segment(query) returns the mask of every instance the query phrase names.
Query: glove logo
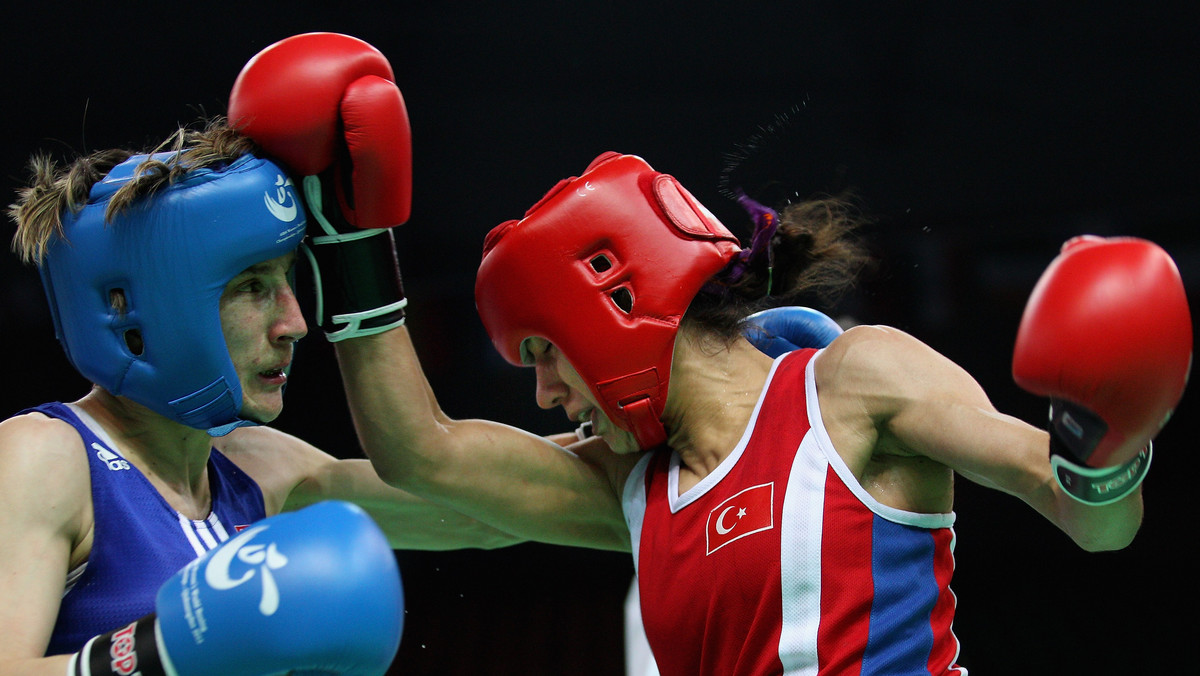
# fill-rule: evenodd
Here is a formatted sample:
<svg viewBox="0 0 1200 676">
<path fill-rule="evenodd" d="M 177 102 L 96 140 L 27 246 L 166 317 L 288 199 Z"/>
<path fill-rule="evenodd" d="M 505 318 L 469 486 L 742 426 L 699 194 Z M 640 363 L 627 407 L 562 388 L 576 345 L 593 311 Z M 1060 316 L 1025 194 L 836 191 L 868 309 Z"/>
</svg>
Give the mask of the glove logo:
<svg viewBox="0 0 1200 676">
<path fill-rule="evenodd" d="M 294 193 L 294 185 L 291 179 L 279 174 L 275 183 L 276 189 L 274 198 L 269 192 L 264 193 L 264 202 L 269 212 L 280 221 L 289 222 L 294 221 L 298 213 L 298 205 Z"/>
<path fill-rule="evenodd" d="M 109 650 L 110 662 L 113 673 L 122 676 L 134 676 L 139 673 L 137 669 L 138 663 L 138 654 L 136 648 L 136 636 L 137 622 L 134 622 L 112 634 Z"/>
<path fill-rule="evenodd" d="M 255 576 L 254 566 L 262 577 L 262 594 L 258 609 L 265 616 L 271 616 L 278 609 L 280 598 L 277 584 L 271 571 L 279 569 L 288 563 L 287 557 L 280 553 L 273 542 L 268 545 L 251 544 L 251 540 L 259 533 L 267 529 L 267 526 L 257 526 L 244 531 L 226 546 L 216 550 L 205 569 L 205 581 L 212 588 L 218 590 L 227 590 L 235 588 L 245 583 Z M 232 577 L 231 572 L 235 560 L 251 567 L 236 578 Z"/>
</svg>

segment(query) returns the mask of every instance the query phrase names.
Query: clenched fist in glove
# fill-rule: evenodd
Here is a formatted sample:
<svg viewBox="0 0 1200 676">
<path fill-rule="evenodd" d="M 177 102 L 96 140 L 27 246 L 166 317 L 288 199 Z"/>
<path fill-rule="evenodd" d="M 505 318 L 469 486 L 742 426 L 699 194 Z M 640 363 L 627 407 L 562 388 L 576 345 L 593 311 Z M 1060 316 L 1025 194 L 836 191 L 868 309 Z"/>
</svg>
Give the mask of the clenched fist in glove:
<svg viewBox="0 0 1200 676">
<path fill-rule="evenodd" d="M 334 676 L 382 676 L 396 655 L 403 629 L 404 599 L 398 567 L 385 535 L 362 509 L 347 502 L 325 501 L 306 508 L 264 519 L 189 564 L 162 585 L 156 597 L 155 612 L 117 630 L 93 638 L 70 660 L 67 676 L 267 676 L 286 673 Z"/>
<path fill-rule="evenodd" d="M 1069 240 L 1036 285 L 1022 318 L 1014 350 L 1013 375 L 1023 389 L 1051 399 L 1051 458 L 1056 478 L 1067 493 L 1088 504 L 1108 504 L 1131 492 L 1144 476 L 1150 460 L 1149 444 L 1168 419 L 1183 394 L 1192 361 L 1192 324 L 1181 275 L 1169 255 L 1153 242 L 1129 237 L 1104 238 L 1085 236 Z"/>
<path fill-rule="evenodd" d="M 317 290 L 317 319 L 330 341 L 383 332 L 404 323 L 404 299 L 391 228 L 408 220 L 411 202 L 411 134 L 406 107 L 388 61 L 376 48 L 356 38 L 336 33 L 306 33 L 287 38 L 264 48 L 245 65 L 230 92 L 229 121 L 303 180 L 305 199 L 314 222 L 310 227 L 310 248 Z"/>
</svg>

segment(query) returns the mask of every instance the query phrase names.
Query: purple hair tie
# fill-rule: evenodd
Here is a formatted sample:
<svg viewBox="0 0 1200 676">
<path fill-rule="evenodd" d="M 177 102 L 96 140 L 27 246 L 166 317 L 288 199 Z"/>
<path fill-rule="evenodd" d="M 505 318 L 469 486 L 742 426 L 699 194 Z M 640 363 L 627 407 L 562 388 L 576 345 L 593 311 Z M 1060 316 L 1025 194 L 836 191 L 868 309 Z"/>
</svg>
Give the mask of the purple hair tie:
<svg viewBox="0 0 1200 676">
<path fill-rule="evenodd" d="M 735 198 L 738 204 L 744 208 L 752 218 L 754 225 L 750 246 L 742 250 L 735 258 L 728 274 L 729 282 L 736 282 L 743 276 L 747 268 L 763 256 L 764 250 L 767 257 L 768 282 L 766 295 L 770 296 L 773 279 L 774 250 L 771 244 L 777 229 L 780 218 L 776 211 L 759 203 L 748 196 L 740 188 L 735 190 Z"/>
</svg>

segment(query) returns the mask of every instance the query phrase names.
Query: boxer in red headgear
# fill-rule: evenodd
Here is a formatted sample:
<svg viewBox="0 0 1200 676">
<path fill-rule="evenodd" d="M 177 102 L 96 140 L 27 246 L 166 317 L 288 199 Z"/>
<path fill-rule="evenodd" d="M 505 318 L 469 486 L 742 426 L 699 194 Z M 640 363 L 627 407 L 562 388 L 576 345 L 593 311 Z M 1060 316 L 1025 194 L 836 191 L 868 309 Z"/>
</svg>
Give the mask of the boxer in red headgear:
<svg viewBox="0 0 1200 676">
<path fill-rule="evenodd" d="M 606 414 L 635 435 L 640 448 L 651 448 L 667 440 L 661 420 L 667 396 L 675 337 L 684 312 L 699 289 L 741 249 L 736 238 L 672 177 L 655 171 L 640 158 L 612 153 L 599 157 L 588 169 L 586 182 L 562 182 L 520 221 L 510 221 L 494 229 L 487 239 L 476 285 L 478 310 L 497 348 L 513 364 L 533 364 L 528 340 L 539 337 L 578 357 L 573 362 Z M 536 303 L 521 293 L 523 289 L 540 289 Z"/>
<path fill-rule="evenodd" d="M 605 153 L 580 176 L 561 182 L 520 219 L 499 225 L 487 238 L 476 287 L 477 307 L 492 340 L 506 360 L 535 368 L 539 407 L 561 407 L 571 422 L 589 423 L 599 439 L 563 449 L 529 433 L 482 420 L 454 420 L 438 409 L 404 328 L 338 343 L 338 352 L 361 439 L 385 480 L 527 538 L 579 546 L 632 549 L 645 629 L 661 674 L 961 673 L 953 621 L 954 474 L 1018 496 L 1087 550 L 1121 549 L 1133 539 L 1142 516 L 1141 482 L 1150 463 L 1148 446 L 1181 396 L 1191 360 L 1191 319 L 1177 269 L 1162 249 L 1141 239 L 1099 240 L 1068 246 L 1034 293 L 1013 361 L 1019 384 L 1054 402 L 1050 432 L 998 413 L 972 376 L 916 339 L 894 328 L 863 325 L 773 358 L 760 351 L 763 330 L 746 339 L 746 320 L 762 309 L 843 290 L 865 258 L 851 237 L 856 213 L 838 198 L 793 204 L 778 213 L 741 196 L 756 225 L 746 249 L 679 183 L 636 157 Z M 1137 407 L 1115 406 L 1124 396 L 1140 398 Z"/>
</svg>

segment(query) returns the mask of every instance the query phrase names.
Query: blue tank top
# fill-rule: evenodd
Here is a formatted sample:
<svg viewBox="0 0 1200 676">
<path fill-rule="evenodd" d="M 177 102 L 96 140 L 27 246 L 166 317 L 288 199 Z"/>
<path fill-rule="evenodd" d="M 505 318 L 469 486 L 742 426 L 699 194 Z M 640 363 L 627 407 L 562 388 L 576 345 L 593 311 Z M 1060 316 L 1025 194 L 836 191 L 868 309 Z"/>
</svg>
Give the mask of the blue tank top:
<svg viewBox="0 0 1200 676">
<path fill-rule="evenodd" d="M 30 409 L 69 423 L 79 432 L 88 455 L 94 518 L 93 542 L 86 566 L 73 572 L 64 595 L 46 655 L 65 654 L 77 651 L 93 636 L 114 630 L 154 611 L 156 594 L 160 586 L 186 564 L 220 544 L 248 525 L 265 517 L 264 501 L 258 484 L 214 448 L 207 465 L 213 506 L 207 519 L 198 521 L 187 518 L 171 507 L 139 470 L 123 458 L 65 404 L 53 403 Z"/>
</svg>

